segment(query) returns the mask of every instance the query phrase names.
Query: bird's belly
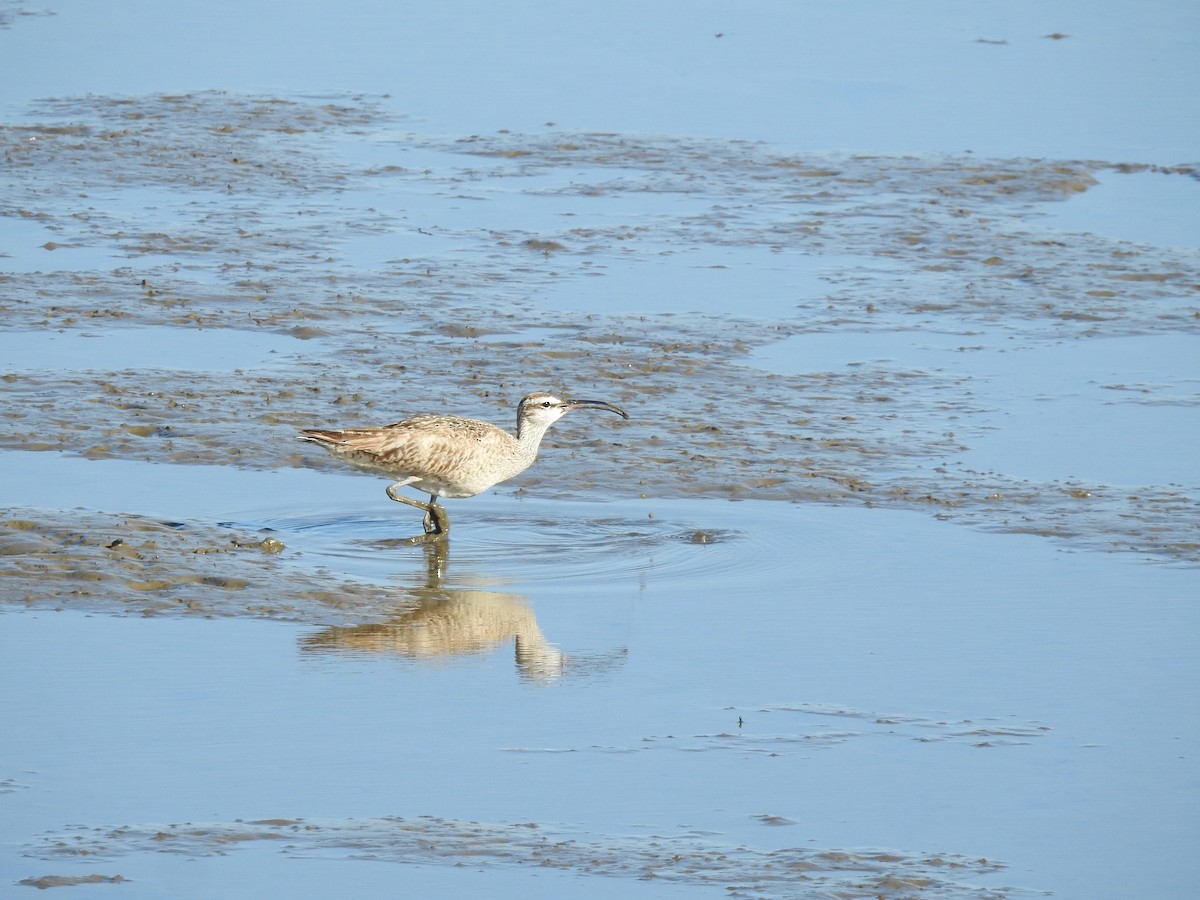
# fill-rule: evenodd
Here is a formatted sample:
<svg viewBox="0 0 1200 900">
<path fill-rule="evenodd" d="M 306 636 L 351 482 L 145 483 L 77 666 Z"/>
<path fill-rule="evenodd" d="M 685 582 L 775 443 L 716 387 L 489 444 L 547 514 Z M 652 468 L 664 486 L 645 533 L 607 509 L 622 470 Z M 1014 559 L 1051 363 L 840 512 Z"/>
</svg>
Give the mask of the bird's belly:
<svg viewBox="0 0 1200 900">
<path fill-rule="evenodd" d="M 490 481 L 468 482 L 457 481 L 449 483 L 435 479 L 415 477 L 410 476 L 410 479 L 406 479 L 407 485 L 425 493 L 442 498 L 459 499 L 475 496 L 493 486 L 495 482 Z"/>
<path fill-rule="evenodd" d="M 499 460 L 473 445 L 463 448 L 455 448 L 457 453 L 444 453 L 435 465 L 421 465 L 422 471 L 415 472 L 403 461 L 394 462 L 381 460 L 378 455 L 352 451 L 339 454 L 348 462 L 361 469 L 385 475 L 405 485 L 434 496 L 453 499 L 472 497 L 524 471 L 533 460 L 515 459 Z"/>
<path fill-rule="evenodd" d="M 432 495 L 452 499 L 468 498 L 483 492 L 513 476 L 507 472 L 501 472 L 493 469 L 489 471 L 458 471 L 450 475 L 438 475 L 431 473 L 409 474 L 403 479 L 407 485 Z"/>
</svg>

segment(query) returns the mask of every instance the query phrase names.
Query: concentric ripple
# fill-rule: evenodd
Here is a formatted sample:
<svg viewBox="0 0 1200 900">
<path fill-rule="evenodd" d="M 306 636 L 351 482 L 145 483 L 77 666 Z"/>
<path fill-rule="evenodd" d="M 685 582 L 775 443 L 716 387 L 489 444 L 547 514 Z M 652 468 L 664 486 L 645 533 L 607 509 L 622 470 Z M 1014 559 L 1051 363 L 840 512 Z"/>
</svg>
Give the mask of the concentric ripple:
<svg viewBox="0 0 1200 900">
<path fill-rule="evenodd" d="M 277 535 L 308 566 L 319 565 L 345 579 L 411 583 L 429 579 L 460 587 L 564 582 L 600 584 L 665 575 L 677 581 L 728 577 L 768 558 L 778 565 L 788 541 L 779 529 L 748 527 L 757 517 L 738 516 L 732 521 L 710 515 L 717 503 L 693 501 L 688 508 L 657 515 L 604 505 L 602 515 L 593 515 L 591 507 L 547 501 L 531 516 L 525 502 L 517 513 L 485 507 L 457 520 L 448 542 L 419 543 L 418 520 L 410 516 L 396 517 L 389 509 L 376 515 L 332 511 L 274 518 L 251 524 Z"/>
</svg>

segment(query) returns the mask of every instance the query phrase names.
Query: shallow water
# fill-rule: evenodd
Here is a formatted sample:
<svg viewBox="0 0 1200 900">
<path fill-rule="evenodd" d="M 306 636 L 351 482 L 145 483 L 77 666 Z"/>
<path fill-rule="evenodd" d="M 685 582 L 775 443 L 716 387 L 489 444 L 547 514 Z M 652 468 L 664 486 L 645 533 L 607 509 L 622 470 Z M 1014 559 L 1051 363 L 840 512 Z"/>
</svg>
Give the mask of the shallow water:
<svg viewBox="0 0 1200 900">
<path fill-rule="evenodd" d="M 1180 748 L 1196 737 L 1187 700 L 1196 672 L 1194 572 L 1090 554 L 1063 554 L 1034 538 L 977 534 L 921 515 L 755 503 L 478 501 L 463 509 L 442 577 L 432 578 L 423 547 L 375 547 L 397 533 L 393 510 L 363 516 L 353 476 L 321 475 L 322 488 L 283 505 L 311 510 L 269 522 L 299 568 L 373 574 L 379 611 L 391 596 L 394 613 L 378 625 L 345 626 L 354 610 L 330 609 L 325 626 L 167 618 L 96 618 L 66 611 L 6 614 L 4 657 L 13 672 L 40 672 L 37 691 L 12 693 L 5 702 L 14 775 L 8 835 L 55 872 L 104 871 L 144 880 L 139 829 L 191 823 L 220 835 L 239 819 L 305 818 L 326 837 L 288 834 L 289 856 L 395 854 L 385 825 L 365 836 L 346 831 L 375 816 L 434 816 L 501 829 L 524 822 L 617 855 L 632 870 L 648 864 L 627 841 L 652 832 L 675 851 L 724 854 L 712 877 L 744 888 L 763 872 L 761 854 L 792 847 L 815 852 L 888 848 L 892 876 L 929 875 L 917 861 L 932 854 L 987 858 L 1004 867 L 994 874 L 940 872 L 950 896 L 976 885 L 1039 890 L 1057 882 L 1099 892 L 1110 870 L 1077 864 L 1093 854 L 1139 867 L 1164 854 L 1185 858 L 1194 835 L 1187 800 L 1170 787 L 1191 768 Z M 79 839 L 40 798 L 47 792 L 73 797 L 69 821 L 102 826 L 81 835 L 102 864 L 76 862 L 53 848 Z M 422 829 L 431 849 L 404 849 L 404 859 L 471 864 L 439 823 Z M 486 865 L 521 866 L 528 852 L 492 836 Z M 564 872 L 597 875 L 588 859 L 562 853 Z M 844 876 L 816 865 L 814 891 L 830 889 Z M 199 835 L 180 847 L 186 858 L 214 852 Z M 241 875 L 208 865 L 209 876 L 222 890 Z M 512 553 L 497 538 L 501 527 L 526 539 Z M 1112 821 L 1140 821 L 1137 835 L 1113 831 Z M 397 877 L 421 885 L 420 869 Z M 712 544 L 689 539 L 711 528 Z M 790 896 L 781 884 L 760 895 Z"/>
<path fill-rule="evenodd" d="M 0 884 L 69 884 L 71 896 L 381 895 L 822 897 L 1183 896 L 1191 890 L 1195 827 L 1200 526 L 1196 168 L 1195 10 L 1072 3 L 987 14 L 929 0 L 900 9 L 696 6 L 630 10 L 619 3 L 566 19 L 558 7 L 397 9 L 367 0 L 280 18 L 270 3 L 93 6 L 0 4 L 0 59 L 23 76 L 1 80 L 0 467 Z M 298 427 L 376 424 L 439 409 L 510 423 L 518 396 L 537 387 L 608 399 L 630 410 L 630 422 L 578 412 L 556 426 L 531 472 L 478 498 L 448 503 L 455 526 L 449 545 L 408 545 L 420 516 L 293 436 Z"/>
<path fill-rule="evenodd" d="M 89 332 L 85 330 L 68 332 L 14 331 L 0 333 L 0 350 L 8 371 L 37 372 L 89 371 L 108 372 L 127 368 L 133 363 L 140 370 L 165 370 L 174 378 L 179 371 L 224 371 L 268 368 L 278 355 L 298 355 L 304 345 L 294 338 L 283 335 L 255 334 L 230 330 L 215 331 L 197 330 L 175 334 L 165 341 L 161 330 L 149 328 L 107 328 Z"/>
<path fill-rule="evenodd" d="M 978 330 L 966 335 L 919 332 L 848 332 L 799 335 L 756 351 L 754 363 L 779 373 L 871 367 L 904 371 L 935 371 L 969 384 L 975 409 L 963 415 L 960 428 L 973 430 L 960 465 L 978 471 L 999 471 L 1043 482 L 1064 476 L 1093 485 L 1192 485 L 1195 481 L 1195 445 L 1200 436 L 1196 402 L 1200 399 L 1200 334 L 1168 334 L 1107 338 L 1084 342 L 1049 341 L 1019 344 L 1008 334 Z"/>
</svg>

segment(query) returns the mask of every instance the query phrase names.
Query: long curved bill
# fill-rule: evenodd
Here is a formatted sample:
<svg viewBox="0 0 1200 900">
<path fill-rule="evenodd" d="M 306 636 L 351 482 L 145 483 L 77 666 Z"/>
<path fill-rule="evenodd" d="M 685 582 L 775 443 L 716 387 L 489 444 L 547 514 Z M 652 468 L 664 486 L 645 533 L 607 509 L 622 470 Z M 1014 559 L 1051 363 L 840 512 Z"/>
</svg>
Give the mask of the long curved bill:
<svg viewBox="0 0 1200 900">
<path fill-rule="evenodd" d="M 625 419 L 629 419 L 629 415 L 622 409 L 612 404 L 605 401 L 593 400 L 567 400 L 562 403 L 564 411 L 568 411 L 580 408 L 591 408 L 604 409 L 616 413 Z"/>
</svg>

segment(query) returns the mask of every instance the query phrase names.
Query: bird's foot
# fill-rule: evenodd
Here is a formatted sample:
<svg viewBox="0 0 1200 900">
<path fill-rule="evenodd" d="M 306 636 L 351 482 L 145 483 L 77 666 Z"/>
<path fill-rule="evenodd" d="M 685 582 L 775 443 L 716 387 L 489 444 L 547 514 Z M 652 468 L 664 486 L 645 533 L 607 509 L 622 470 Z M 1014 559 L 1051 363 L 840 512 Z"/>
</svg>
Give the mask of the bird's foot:
<svg viewBox="0 0 1200 900">
<path fill-rule="evenodd" d="M 429 503 L 422 502 L 411 497 L 398 493 L 396 489 L 404 485 L 398 483 L 389 486 L 386 490 L 388 497 L 393 500 L 423 510 L 425 514 L 423 521 L 425 536 L 419 541 L 440 539 L 448 535 L 450 528 L 450 519 L 444 507 L 434 501 L 433 497 Z"/>
<path fill-rule="evenodd" d="M 450 528 L 449 516 L 444 507 L 436 503 L 429 503 L 423 522 L 426 535 L 448 536 Z"/>
</svg>

